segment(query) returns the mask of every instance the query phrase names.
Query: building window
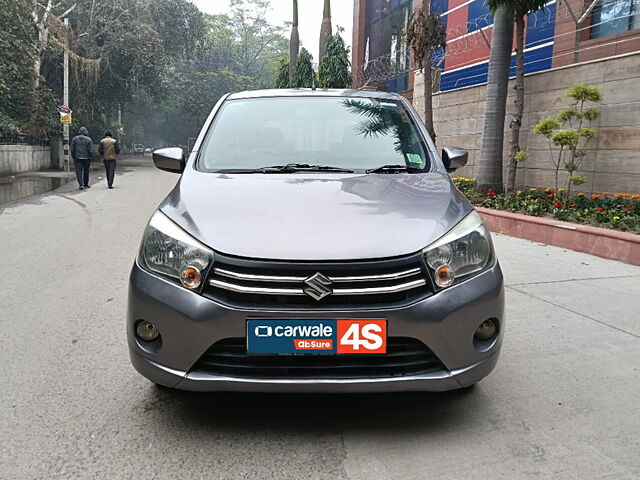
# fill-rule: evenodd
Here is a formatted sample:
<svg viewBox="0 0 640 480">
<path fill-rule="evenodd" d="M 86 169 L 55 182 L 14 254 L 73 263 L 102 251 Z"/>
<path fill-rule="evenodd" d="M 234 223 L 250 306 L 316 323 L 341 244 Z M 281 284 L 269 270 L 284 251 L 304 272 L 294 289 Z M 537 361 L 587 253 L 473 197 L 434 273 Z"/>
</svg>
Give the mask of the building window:
<svg viewBox="0 0 640 480">
<path fill-rule="evenodd" d="M 640 28 L 640 0 L 600 0 L 594 8 L 592 15 L 592 26 L 590 32 L 591 38 L 598 38 L 621 33 Z"/>
<path fill-rule="evenodd" d="M 407 72 L 406 72 L 388 80 L 387 83 L 387 91 L 392 92 L 406 92 L 409 88 L 409 77 Z"/>
<path fill-rule="evenodd" d="M 373 0 L 367 3 L 367 8 L 371 10 L 367 18 L 371 18 L 371 22 L 367 29 L 366 47 L 365 54 L 366 61 L 365 68 L 365 78 L 382 87 L 392 91 L 408 91 L 407 73 L 410 69 L 410 52 L 406 37 L 406 31 L 408 27 L 412 9 L 412 0 Z"/>
</svg>

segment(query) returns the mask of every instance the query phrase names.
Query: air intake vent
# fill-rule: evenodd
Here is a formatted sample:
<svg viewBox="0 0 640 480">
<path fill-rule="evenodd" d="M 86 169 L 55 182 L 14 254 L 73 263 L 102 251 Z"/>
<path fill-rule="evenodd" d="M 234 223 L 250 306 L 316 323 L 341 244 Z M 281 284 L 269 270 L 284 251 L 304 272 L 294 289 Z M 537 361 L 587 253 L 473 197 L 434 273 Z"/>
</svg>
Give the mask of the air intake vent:
<svg viewBox="0 0 640 480">
<path fill-rule="evenodd" d="M 213 375 L 253 379 L 347 379 L 370 378 L 390 378 L 425 374 L 446 370 L 439 359 L 419 340 L 410 338 L 390 337 L 387 341 L 387 355 L 295 355 L 291 356 L 271 355 L 249 356 L 246 352 L 245 338 L 232 338 L 223 340 L 215 344 L 200 358 L 191 371 Z"/>
</svg>

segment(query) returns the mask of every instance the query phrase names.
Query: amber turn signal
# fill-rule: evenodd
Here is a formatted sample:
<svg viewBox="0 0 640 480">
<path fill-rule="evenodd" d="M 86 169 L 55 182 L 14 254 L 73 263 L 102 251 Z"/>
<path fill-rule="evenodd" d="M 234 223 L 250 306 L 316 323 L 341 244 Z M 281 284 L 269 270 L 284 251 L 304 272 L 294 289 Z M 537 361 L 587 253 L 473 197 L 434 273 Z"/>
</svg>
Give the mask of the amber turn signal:
<svg viewBox="0 0 640 480">
<path fill-rule="evenodd" d="M 187 267 L 181 272 L 180 277 L 181 282 L 185 287 L 190 289 L 194 289 L 198 288 L 201 284 L 202 278 L 200 271 L 196 267 L 191 266 Z"/>
<path fill-rule="evenodd" d="M 435 282 L 439 288 L 445 288 L 451 286 L 454 280 L 454 271 L 450 266 L 446 265 L 442 265 L 435 270 Z"/>
</svg>

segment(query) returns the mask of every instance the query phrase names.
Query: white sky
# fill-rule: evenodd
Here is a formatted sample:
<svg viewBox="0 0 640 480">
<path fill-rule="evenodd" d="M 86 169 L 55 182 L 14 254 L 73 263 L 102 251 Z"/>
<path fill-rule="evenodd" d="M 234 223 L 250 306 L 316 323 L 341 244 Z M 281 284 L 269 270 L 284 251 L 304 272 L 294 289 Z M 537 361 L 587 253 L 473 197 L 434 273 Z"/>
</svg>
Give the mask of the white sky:
<svg viewBox="0 0 640 480">
<path fill-rule="evenodd" d="M 318 62 L 319 36 L 322 19 L 324 0 L 298 0 L 299 8 L 299 32 L 302 45 L 312 53 L 315 62 Z M 353 15 L 353 0 L 333 0 L 331 4 L 332 22 L 335 34 L 337 25 L 345 29 L 343 35 L 346 43 L 351 47 L 352 39 Z M 286 21 L 292 21 L 292 0 L 271 0 L 272 9 L 268 17 L 271 23 L 282 26 Z M 213 14 L 225 13 L 229 11 L 229 0 L 192 0 L 203 12 Z M 289 32 L 284 35 L 288 38 Z"/>
</svg>

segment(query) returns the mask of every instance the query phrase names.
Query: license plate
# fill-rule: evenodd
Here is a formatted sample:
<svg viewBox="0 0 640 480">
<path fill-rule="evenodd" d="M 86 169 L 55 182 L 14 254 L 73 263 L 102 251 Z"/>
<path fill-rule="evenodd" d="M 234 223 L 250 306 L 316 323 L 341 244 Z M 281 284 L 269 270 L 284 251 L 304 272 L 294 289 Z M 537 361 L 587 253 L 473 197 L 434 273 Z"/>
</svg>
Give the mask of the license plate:
<svg viewBox="0 0 640 480">
<path fill-rule="evenodd" d="M 365 319 L 342 320 L 336 319 L 318 320 L 272 319 L 253 319 L 247 321 L 247 354 L 283 354 L 287 355 L 304 354 L 338 355 L 343 354 L 385 354 L 387 339 L 387 321 L 376 319 L 369 320 Z"/>
</svg>

